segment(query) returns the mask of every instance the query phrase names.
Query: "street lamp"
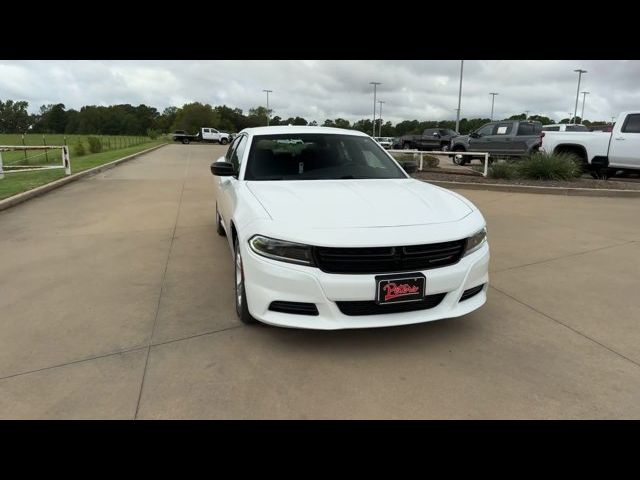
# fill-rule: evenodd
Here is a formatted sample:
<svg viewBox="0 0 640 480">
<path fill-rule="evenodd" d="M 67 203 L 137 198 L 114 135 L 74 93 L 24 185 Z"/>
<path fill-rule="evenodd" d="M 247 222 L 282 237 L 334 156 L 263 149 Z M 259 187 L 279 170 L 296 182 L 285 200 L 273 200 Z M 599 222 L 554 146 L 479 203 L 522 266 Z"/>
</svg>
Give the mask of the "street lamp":
<svg viewBox="0 0 640 480">
<path fill-rule="evenodd" d="M 455 127 L 456 132 L 459 131 L 460 112 L 461 102 L 462 83 L 463 77 L 463 70 L 464 60 L 461 60 L 460 76 L 459 89 L 458 104 L 456 120 L 456 129 Z"/>
<path fill-rule="evenodd" d="M 382 104 L 387 103 L 384 101 L 378 101 L 378 102 L 380 105 L 379 117 L 380 119 L 379 135 L 377 136 L 381 137 L 382 121 Z M 375 124 L 374 127 L 375 129 Z"/>
<path fill-rule="evenodd" d="M 371 135 L 375 137 L 375 128 L 376 108 L 376 91 L 377 85 L 381 85 L 381 83 L 379 82 L 370 82 L 374 87 L 374 92 L 373 111 L 373 134 Z"/>
<path fill-rule="evenodd" d="M 263 89 L 263 92 L 266 92 L 267 98 L 267 126 L 269 126 L 270 115 L 269 104 L 269 93 L 271 93 L 274 91 L 270 90 Z"/>
<path fill-rule="evenodd" d="M 584 91 L 580 93 L 584 94 L 583 95 L 583 101 L 581 117 L 581 125 L 584 121 L 584 111 L 586 99 L 586 95 L 590 93 L 591 92 Z"/>
<path fill-rule="evenodd" d="M 493 120 L 494 110 L 494 106 L 495 96 L 499 94 L 494 92 L 493 92 L 489 94 L 492 95 L 492 99 L 491 114 L 491 121 Z"/>
<path fill-rule="evenodd" d="M 529 117 L 529 114 L 530 110 L 525 110 L 525 119 L 526 121 Z"/>
<path fill-rule="evenodd" d="M 577 91 L 576 95 L 576 99 L 574 113 L 574 122 L 577 115 L 578 102 L 579 98 L 580 88 L 581 77 L 583 73 L 587 73 L 587 70 L 577 69 L 573 71 L 579 73 Z"/>
</svg>

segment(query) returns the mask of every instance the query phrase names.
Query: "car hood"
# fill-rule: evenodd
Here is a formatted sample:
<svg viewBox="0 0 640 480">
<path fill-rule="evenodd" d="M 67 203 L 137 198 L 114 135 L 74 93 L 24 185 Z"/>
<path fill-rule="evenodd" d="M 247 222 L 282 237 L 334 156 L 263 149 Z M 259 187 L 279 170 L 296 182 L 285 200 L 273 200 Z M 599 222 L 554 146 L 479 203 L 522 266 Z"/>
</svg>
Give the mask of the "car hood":
<svg viewBox="0 0 640 480">
<path fill-rule="evenodd" d="M 247 187 L 261 204 L 273 220 L 285 222 L 309 228 L 347 228 L 390 227 L 454 222 L 463 218 L 473 211 L 470 205 L 451 192 L 414 179 L 369 179 L 367 180 L 318 180 L 296 181 L 247 181 Z"/>
</svg>

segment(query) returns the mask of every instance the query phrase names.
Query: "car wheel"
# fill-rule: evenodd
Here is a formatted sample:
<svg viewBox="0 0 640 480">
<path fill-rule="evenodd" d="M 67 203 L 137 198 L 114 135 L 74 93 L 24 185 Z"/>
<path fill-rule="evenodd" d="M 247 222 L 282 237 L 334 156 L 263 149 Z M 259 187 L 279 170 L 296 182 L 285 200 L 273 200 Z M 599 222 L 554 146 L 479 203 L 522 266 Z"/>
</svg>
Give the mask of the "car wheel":
<svg viewBox="0 0 640 480">
<path fill-rule="evenodd" d="M 467 162 L 463 155 L 454 155 L 453 159 L 453 163 L 457 165 L 462 166 L 466 164 Z M 462 150 L 458 150 L 456 151 L 463 152 Z"/>
<path fill-rule="evenodd" d="M 189 144 L 189 142 L 190 144 L 189 139 L 186 139 L 186 138 L 182 140 L 183 145 L 184 144 Z"/>
<path fill-rule="evenodd" d="M 217 233 L 221 236 L 226 236 L 226 233 L 222 224 L 221 218 L 218 211 L 217 204 L 216 205 L 216 229 Z"/>
<path fill-rule="evenodd" d="M 449 151 L 450 147 L 448 144 L 445 144 L 441 145 L 441 151 Z"/>
<path fill-rule="evenodd" d="M 228 142 L 229 141 L 225 138 L 222 138 L 220 141 L 221 145 L 226 145 Z"/>
<path fill-rule="evenodd" d="M 235 264 L 234 272 L 235 300 L 236 312 L 241 322 L 248 324 L 256 323 L 256 321 L 251 315 L 248 310 L 245 288 L 245 280 L 241 253 L 238 240 L 236 237 L 234 244 Z"/>
<path fill-rule="evenodd" d="M 409 143 L 405 143 L 402 145 L 402 149 L 405 150 L 410 150 L 411 148 L 411 147 Z"/>
</svg>

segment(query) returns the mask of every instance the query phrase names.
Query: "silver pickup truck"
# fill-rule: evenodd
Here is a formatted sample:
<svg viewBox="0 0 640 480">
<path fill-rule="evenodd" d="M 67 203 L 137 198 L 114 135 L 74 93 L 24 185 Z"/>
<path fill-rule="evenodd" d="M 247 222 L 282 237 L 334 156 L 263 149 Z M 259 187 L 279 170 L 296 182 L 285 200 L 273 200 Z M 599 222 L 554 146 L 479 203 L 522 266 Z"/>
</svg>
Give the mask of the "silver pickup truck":
<svg viewBox="0 0 640 480">
<path fill-rule="evenodd" d="M 508 120 L 488 123 L 468 135 L 457 136 L 451 140 L 451 151 L 458 152 L 488 152 L 490 156 L 515 157 L 524 156 L 538 150 L 540 143 L 540 137 L 542 130 L 542 125 L 539 121 L 519 120 Z M 468 164 L 473 157 L 460 155 L 454 157 L 454 163 L 461 165 Z"/>
</svg>

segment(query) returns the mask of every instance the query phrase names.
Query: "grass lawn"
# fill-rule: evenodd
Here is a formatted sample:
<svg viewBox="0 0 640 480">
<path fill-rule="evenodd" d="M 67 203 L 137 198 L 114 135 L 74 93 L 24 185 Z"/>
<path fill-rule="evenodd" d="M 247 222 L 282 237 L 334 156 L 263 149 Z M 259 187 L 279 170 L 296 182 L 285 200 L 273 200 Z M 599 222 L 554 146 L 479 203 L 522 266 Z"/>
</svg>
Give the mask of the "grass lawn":
<svg viewBox="0 0 640 480">
<path fill-rule="evenodd" d="M 5 173 L 4 179 L 0 179 L 0 200 L 45 184 L 65 176 L 64 169 L 59 170 L 48 170 L 19 173 Z M 72 147 L 70 152 L 71 170 L 72 174 L 86 170 L 141 151 L 166 142 L 166 140 L 160 138 L 156 140 L 147 139 L 142 143 L 125 148 L 112 149 L 104 152 L 79 156 L 74 156 Z M 40 158 L 39 164 L 59 164 L 60 160 L 59 151 L 51 151 L 49 155 L 55 158 L 50 158 L 48 163 L 44 162 L 44 158 Z M 5 145 L 10 144 L 4 142 L 4 135 L 0 135 L 0 144 Z M 3 159 L 7 156 L 5 152 Z M 34 166 L 38 163 L 33 162 Z"/>
</svg>

